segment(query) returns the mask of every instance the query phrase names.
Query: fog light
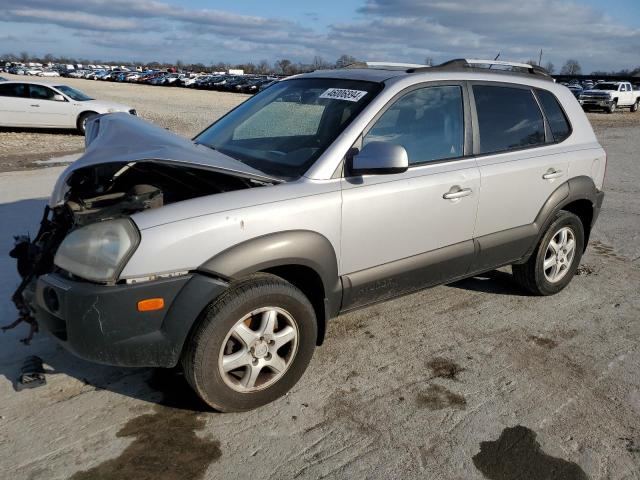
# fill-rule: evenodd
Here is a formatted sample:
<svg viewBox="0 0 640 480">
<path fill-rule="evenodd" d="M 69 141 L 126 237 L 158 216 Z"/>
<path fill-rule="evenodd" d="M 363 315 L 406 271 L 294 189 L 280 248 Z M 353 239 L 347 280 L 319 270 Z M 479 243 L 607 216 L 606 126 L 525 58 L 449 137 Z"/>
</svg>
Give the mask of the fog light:
<svg viewBox="0 0 640 480">
<path fill-rule="evenodd" d="M 48 309 L 52 312 L 57 312 L 60 307 L 59 299 L 56 291 L 50 287 L 46 287 L 43 293 L 44 302 Z"/>
<path fill-rule="evenodd" d="M 142 312 L 159 310 L 164 308 L 164 298 L 151 298 L 142 300 L 137 303 L 137 307 L 138 311 Z"/>
</svg>

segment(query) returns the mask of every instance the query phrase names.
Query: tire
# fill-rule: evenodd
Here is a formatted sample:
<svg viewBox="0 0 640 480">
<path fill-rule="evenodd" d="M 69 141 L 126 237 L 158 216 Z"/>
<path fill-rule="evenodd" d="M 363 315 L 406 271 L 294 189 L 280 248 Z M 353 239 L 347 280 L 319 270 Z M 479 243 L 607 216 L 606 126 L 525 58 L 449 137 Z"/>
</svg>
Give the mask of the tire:
<svg viewBox="0 0 640 480">
<path fill-rule="evenodd" d="M 639 110 L 640 106 L 640 99 L 639 99 L 631 106 L 630 111 L 632 112 L 636 112 Z"/>
<path fill-rule="evenodd" d="M 574 276 L 579 264 L 584 248 L 584 227 L 579 217 L 572 213 L 562 210 L 557 213 L 529 259 L 525 264 L 512 264 L 512 270 L 515 281 L 531 293 L 543 296 L 556 294 L 566 287 Z M 553 253 L 558 250 L 550 244 L 553 239 L 556 245 L 563 246 L 558 235 L 567 231 L 567 238 L 573 238 L 573 248 L 571 252 L 563 253 L 559 256 Z M 549 265 L 555 265 L 555 271 L 553 266 L 544 268 L 545 261 Z"/>
<path fill-rule="evenodd" d="M 80 134 L 85 135 L 86 127 L 86 122 L 90 119 L 98 115 L 97 113 L 93 112 L 84 112 L 78 117 L 77 124 L 77 128 L 80 133 Z"/>
<path fill-rule="evenodd" d="M 216 410 L 223 412 L 237 412 L 251 410 L 272 402 L 287 393 L 299 380 L 308 366 L 315 348 L 317 335 L 317 323 L 314 310 L 308 299 L 298 288 L 281 278 L 270 274 L 259 273 L 232 286 L 206 308 L 188 339 L 182 357 L 182 365 L 188 382 L 203 401 Z M 276 326 L 274 330 L 264 329 L 274 317 Z M 224 363 L 233 368 L 225 372 Z M 295 338 L 285 343 L 286 338 Z"/>
<path fill-rule="evenodd" d="M 608 113 L 611 114 L 615 112 L 617 108 L 617 100 L 614 100 L 610 105 L 607 110 Z"/>
</svg>

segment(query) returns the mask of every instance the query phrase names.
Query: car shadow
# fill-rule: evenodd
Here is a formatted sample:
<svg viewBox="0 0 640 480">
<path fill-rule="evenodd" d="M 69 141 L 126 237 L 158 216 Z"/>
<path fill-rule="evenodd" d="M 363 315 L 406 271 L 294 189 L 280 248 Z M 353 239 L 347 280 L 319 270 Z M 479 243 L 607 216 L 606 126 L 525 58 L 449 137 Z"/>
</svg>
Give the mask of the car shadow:
<svg viewBox="0 0 640 480">
<path fill-rule="evenodd" d="M 38 128 L 16 127 L 0 127 L 0 132 L 15 133 L 37 133 L 42 134 L 61 135 L 65 135 L 82 136 L 78 130 L 70 128 L 66 129 L 58 128 Z"/>
<path fill-rule="evenodd" d="M 494 270 L 476 276 L 454 282 L 447 286 L 467 290 L 496 294 L 516 296 L 531 296 L 531 294 L 517 284 L 511 274 L 500 270 Z"/>
</svg>

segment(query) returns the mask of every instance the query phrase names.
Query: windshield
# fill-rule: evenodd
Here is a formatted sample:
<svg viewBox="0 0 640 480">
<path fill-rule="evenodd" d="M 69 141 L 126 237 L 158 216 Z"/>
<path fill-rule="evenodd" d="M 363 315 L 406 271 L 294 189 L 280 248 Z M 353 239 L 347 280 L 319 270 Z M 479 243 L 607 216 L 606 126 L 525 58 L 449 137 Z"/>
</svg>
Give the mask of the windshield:
<svg viewBox="0 0 640 480">
<path fill-rule="evenodd" d="M 219 120 L 194 139 L 196 143 L 206 145 L 269 175 L 292 178 L 301 176 L 347 126 L 382 89 L 382 85 L 371 82 L 346 80 L 301 78 L 279 82 L 248 100 Z"/>
<path fill-rule="evenodd" d="M 618 90 L 618 86 L 617 84 L 609 83 L 600 83 L 595 86 L 594 89 L 599 90 L 613 90 L 617 91 Z"/>
<path fill-rule="evenodd" d="M 62 92 L 73 100 L 78 101 L 88 101 L 93 99 L 82 92 L 71 87 L 64 85 L 59 85 L 54 87 Z"/>
</svg>

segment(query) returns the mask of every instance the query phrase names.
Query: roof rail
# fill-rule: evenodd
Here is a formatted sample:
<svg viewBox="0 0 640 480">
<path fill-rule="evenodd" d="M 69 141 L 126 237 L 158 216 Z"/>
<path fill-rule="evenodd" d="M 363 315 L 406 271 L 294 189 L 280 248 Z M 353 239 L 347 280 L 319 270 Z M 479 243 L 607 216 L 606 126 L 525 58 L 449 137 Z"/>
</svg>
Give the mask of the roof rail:
<svg viewBox="0 0 640 480">
<path fill-rule="evenodd" d="M 428 68 L 427 65 L 420 64 L 406 63 L 388 62 L 366 61 L 357 61 L 347 65 L 341 68 L 351 69 L 356 68 L 367 68 L 389 70 L 400 70 L 415 69 Z"/>
<path fill-rule="evenodd" d="M 494 65 L 506 67 L 510 67 L 514 69 L 525 70 L 528 74 L 538 75 L 550 78 L 552 77 L 544 68 L 534 65 L 524 63 L 494 60 L 472 59 L 455 59 L 433 67 L 418 68 L 407 70 L 408 73 L 415 73 L 425 71 L 428 69 L 462 69 L 467 68 L 476 69 L 488 69 L 484 66 L 488 65 L 489 70 Z M 504 72 L 506 70 L 501 69 L 500 72 Z M 519 70 L 513 70 L 516 72 Z"/>
</svg>

